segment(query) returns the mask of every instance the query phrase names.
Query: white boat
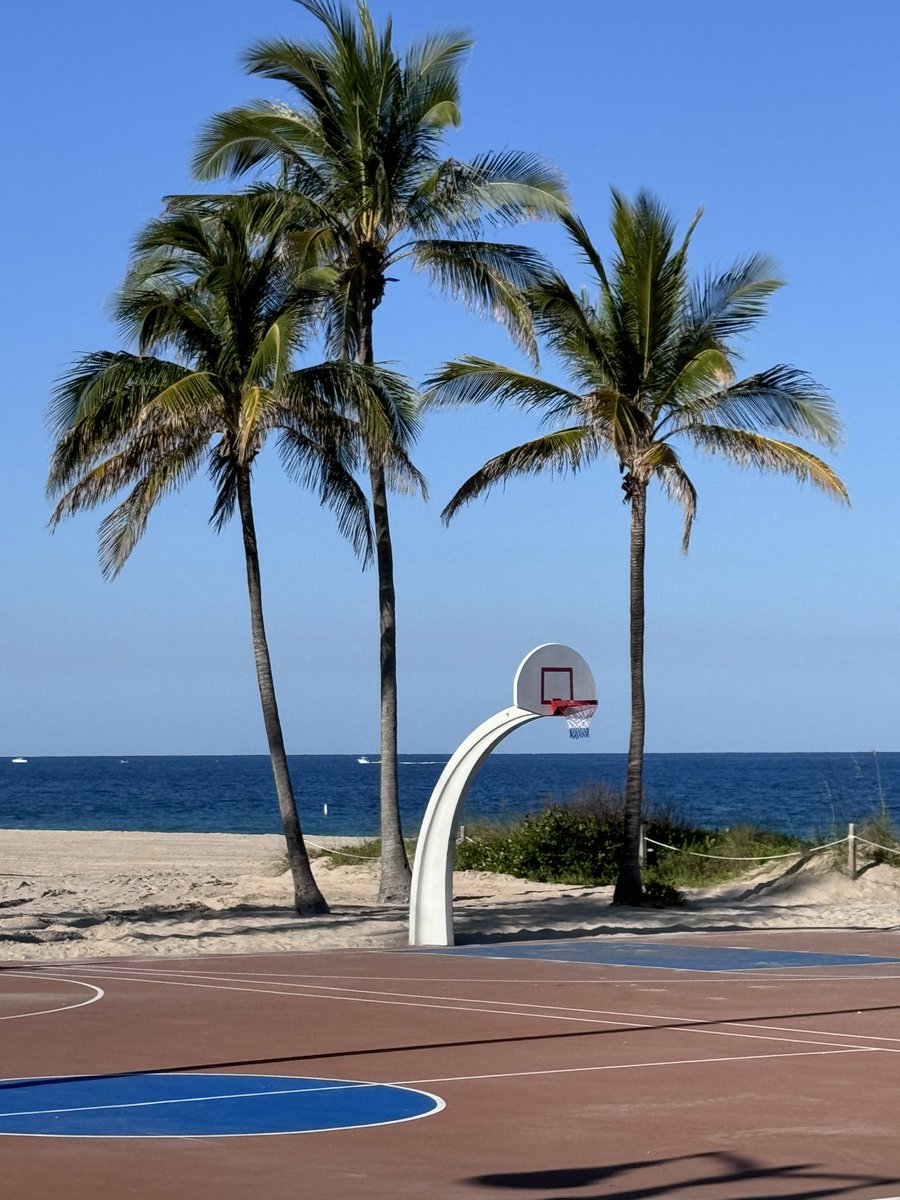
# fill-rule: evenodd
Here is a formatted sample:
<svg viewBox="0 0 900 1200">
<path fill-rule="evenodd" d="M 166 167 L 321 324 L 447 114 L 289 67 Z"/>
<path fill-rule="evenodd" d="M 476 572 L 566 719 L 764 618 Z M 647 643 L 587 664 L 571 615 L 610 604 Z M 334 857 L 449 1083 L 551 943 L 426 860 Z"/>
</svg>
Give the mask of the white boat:
<svg viewBox="0 0 900 1200">
<path fill-rule="evenodd" d="M 357 758 L 357 762 L 361 764 L 369 764 L 370 760 L 365 756 L 361 756 Z"/>
<path fill-rule="evenodd" d="M 28 759 L 24 757 L 16 757 L 11 759 L 12 764 L 24 764 L 28 763 Z"/>
</svg>

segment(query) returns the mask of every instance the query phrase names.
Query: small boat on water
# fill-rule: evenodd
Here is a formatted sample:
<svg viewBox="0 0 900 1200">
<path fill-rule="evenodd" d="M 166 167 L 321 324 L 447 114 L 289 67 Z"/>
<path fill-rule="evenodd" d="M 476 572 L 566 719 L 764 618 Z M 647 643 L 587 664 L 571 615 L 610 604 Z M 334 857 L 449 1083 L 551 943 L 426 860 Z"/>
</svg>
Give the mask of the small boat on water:
<svg viewBox="0 0 900 1200">
<path fill-rule="evenodd" d="M 27 764 L 29 760 L 24 757 L 15 757 L 10 760 L 14 764 Z"/>
<path fill-rule="evenodd" d="M 359 764 L 369 764 L 370 761 L 368 757 L 364 756 L 361 756 L 356 759 Z"/>
</svg>

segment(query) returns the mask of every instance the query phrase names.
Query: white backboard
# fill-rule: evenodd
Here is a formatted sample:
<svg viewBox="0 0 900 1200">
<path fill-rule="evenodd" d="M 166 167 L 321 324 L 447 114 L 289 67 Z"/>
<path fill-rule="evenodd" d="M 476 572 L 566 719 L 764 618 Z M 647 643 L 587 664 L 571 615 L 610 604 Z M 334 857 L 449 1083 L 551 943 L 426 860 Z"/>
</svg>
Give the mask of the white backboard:
<svg viewBox="0 0 900 1200">
<path fill-rule="evenodd" d="M 513 703 L 520 708 L 543 715 L 551 714 L 553 701 L 596 700 L 596 689 L 592 672 L 583 657 L 571 647 L 554 643 L 548 643 L 535 648 L 521 662 L 514 678 Z"/>
</svg>

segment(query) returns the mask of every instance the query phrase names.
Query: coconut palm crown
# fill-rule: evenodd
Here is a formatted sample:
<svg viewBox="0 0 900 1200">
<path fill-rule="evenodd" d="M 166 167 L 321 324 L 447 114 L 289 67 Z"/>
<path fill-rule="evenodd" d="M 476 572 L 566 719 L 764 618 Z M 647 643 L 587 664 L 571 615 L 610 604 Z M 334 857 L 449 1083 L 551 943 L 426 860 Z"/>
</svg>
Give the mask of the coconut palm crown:
<svg viewBox="0 0 900 1200">
<path fill-rule="evenodd" d="M 460 123 L 459 73 L 471 41 L 457 33 L 435 33 L 396 52 L 390 20 L 379 33 L 363 0 L 353 9 L 325 0 L 297 0 L 319 22 L 325 40 L 314 43 L 279 39 L 257 42 L 244 55 L 248 72 L 287 85 L 288 101 L 261 101 L 214 116 L 201 136 L 193 167 L 203 180 L 267 169 L 274 174 L 268 185 L 293 195 L 302 224 L 319 229 L 322 250 L 337 267 L 337 279 L 326 322 L 329 350 L 368 365 L 374 362 L 373 319 L 397 263 L 406 258 L 450 293 L 500 318 L 523 348 L 536 352 L 530 315 L 522 294 L 545 270 L 544 258 L 531 249 L 482 238 L 483 229 L 535 217 L 556 217 L 568 207 L 560 172 L 532 154 L 509 151 L 481 154 L 469 162 L 440 158 L 441 144 L 447 129 Z M 410 874 L 401 832 L 397 794 L 397 721 L 396 632 L 393 556 L 385 481 L 379 462 L 370 456 L 369 468 L 379 584 L 381 688 L 382 901 L 408 899 Z"/>
<path fill-rule="evenodd" d="M 294 886 L 298 914 L 328 911 L 308 865 L 289 773 L 265 633 L 250 475 L 269 433 L 275 433 L 286 470 L 304 484 L 316 488 L 321 502 L 335 511 L 340 529 L 363 555 L 372 553 L 368 501 L 353 477 L 362 440 L 394 446 L 406 439 L 413 421 L 413 391 L 386 373 L 339 362 L 296 370 L 293 359 L 309 340 L 329 278 L 308 258 L 308 240 L 285 237 L 283 208 L 269 198 L 237 197 L 202 212 L 174 210 L 150 224 L 137 241 L 130 271 L 115 307 L 124 332 L 136 341 L 137 351 L 106 351 L 83 355 L 60 381 L 51 400 L 50 417 L 56 441 L 47 490 L 57 501 L 51 522 L 111 502 L 127 491 L 100 524 L 100 565 L 107 576 L 118 574 L 144 532 L 150 512 L 162 498 L 183 485 L 205 464 L 216 490 L 211 522 L 220 530 L 235 511 L 239 512 L 247 572 L 254 651 L 262 707 Z M 401 454 L 385 453 L 385 470 L 401 473 L 406 465 Z"/>
<path fill-rule="evenodd" d="M 654 479 L 684 512 L 683 549 L 688 550 L 698 495 L 681 459 L 681 446 L 810 483 L 841 500 L 848 499 L 844 485 L 827 462 L 775 432 L 835 447 L 841 427 L 833 400 L 805 372 L 782 363 L 738 379 L 734 341 L 749 332 L 766 313 L 768 298 L 782 285 L 769 258 L 754 253 L 723 272 L 692 281 L 688 273 L 688 247 L 699 213 L 679 243 L 673 218 L 653 195 L 642 191 L 633 202 L 613 190 L 611 230 L 616 253 L 607 264 L 576 217 L 563 218 L 573 245 L 594 276 L 595 292 L 573 291 L 559 273 L 528 295 L 538 335 L 557 358 L 571 383 L 568 387 L 480 358 L 464 357 L 445 365 L 429 382 L 428 404 L 511 403 L 540 414 L 548 432 L 492 459 L 462 485 L 443 512 L 448 521 L 463 505 L 510 477 L 546 471 L 579 471 L 600 456 L 612 455 L 620 467 L 625 503 L 630 506 L 630 627 L 632 717 L 625 794 L 625 846 L 613 901 L 633 905 L 641 901 L 639 854 L 645 714 L 644 687 L 644 565 L 647 492 Z"/>
</svg>

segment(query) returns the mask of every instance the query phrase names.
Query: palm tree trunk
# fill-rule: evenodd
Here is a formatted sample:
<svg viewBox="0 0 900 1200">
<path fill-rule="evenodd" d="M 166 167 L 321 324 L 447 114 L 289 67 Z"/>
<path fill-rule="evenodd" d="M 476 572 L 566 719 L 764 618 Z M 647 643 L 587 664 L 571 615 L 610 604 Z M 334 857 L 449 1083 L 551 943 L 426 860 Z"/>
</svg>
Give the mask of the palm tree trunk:
<svg viewBox="0 0 900 1200">
<path fill-rule="evenodd" d="M 262 710 L 279 806 L 287 847 L 288 860 L 293 882 L 295 909 L 300 916 L 328 913 L 328 906 L 314 879 L 304 843 L 290 776 L 275 691 L 264 623 L 259 561 L 254 519 L 252 510 L 249 466 L 239 468 L 237 487 L 247 573 L 254 655 Z"/>
<path fill-rule="evenodd" d="M 645 543 L 647 484 L 632 477 L 629 482 L 631 510 L 630 535 L 630 660 L 631 682 L 631 724 L 624 804 L 624 837 L 621 863 L 613 897 L 613 904 L 640 905 L 642 897 L 639 853 L 643 790 L 642 785 L 645 727 L 644 666 L 644 612 Z"/>
<path fill-rule="evenodd" d="M 380 630 L 380 785 L 381 873 L 378 897 L 381 902 L 403 904 L 409 902 L 411 874 L 402 833 L 399 803 L 397 759 L 398 704 L 397 699 L 396 610 L 392 545 L 384 469 L 370 454 L 370 472 L 379 598 Z M 359 361 L 367 365 L 374 363 L 372 332 L 374 304 L 365 303 L 360 324 Z"/>
</svg>

